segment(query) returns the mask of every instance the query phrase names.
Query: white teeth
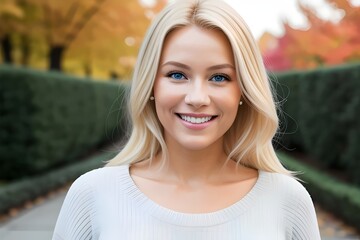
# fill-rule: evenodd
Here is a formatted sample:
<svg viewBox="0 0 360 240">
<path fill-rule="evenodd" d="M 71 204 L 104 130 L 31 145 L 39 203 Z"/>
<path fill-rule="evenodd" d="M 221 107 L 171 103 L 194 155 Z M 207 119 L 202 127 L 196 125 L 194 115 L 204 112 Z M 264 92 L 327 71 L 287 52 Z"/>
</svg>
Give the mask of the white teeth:
<svg viewBox="0 0 360 240">
<path fill-rule="evenodd" d="M 213 118 L 211 116 L 207 117 L 198 118 L 194 117 L 192 117 L 184 115 L 180 115 L 182 119 L 188 122 L 198 124 L 202 123 L 207 122 Z"/>
</svg>

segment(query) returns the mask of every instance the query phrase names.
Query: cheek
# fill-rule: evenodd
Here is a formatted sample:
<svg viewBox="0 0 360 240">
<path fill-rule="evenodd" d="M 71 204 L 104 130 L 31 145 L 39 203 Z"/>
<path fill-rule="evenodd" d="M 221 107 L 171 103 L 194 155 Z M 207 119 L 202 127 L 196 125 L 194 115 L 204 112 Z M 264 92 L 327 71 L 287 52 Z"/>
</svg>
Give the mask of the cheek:
<svg viewBox="0 0 360 240">
<path fill-rule="evenodd" d="M 157 97 L 158 99 L 168 98 L 172 97 L 175 98 L 179 98 L 184 95 L 182 94 L 184 91 L 183 84 L 172 82 L 167 78 L 163 77 L 162 77 L 155 79 L 154 88 L 154 97 Z"/>
<path fill-rule="evenodd" d="M 228 90 L 223 93 L 223 96 L 227 96 L 223 98 L 223 102 L 224 106 L 227 106 L 228 108 L 237 109 L 239 105 L 241 97 L 241 93 L 240 90 L 237 85 L 234 84 L 234 86 L 227 89 Z"/>
<path fill-rule="evenodd" d="M 174 108 L 179 102 L 181 97 L 178 90 L 174 84 L 167 84 L 166 80 L 159 78 L 161 79 L 156 79 L 154 86 L 154 93 L 156 110 L 159 118 L 161 118 L 161 115 L 168 113 L 171 113 L 172 108 Z"/>
<path fill-rule="evenodd" d="M 154 97 L 159 100 L 163 99 L 175 94 L 176 92 L 176 86 L 173 85 L 175 84 L 170 84 L 167 79 L 163 78 L 160 77 L 155 80 L 154 87 Z"/>
<path fill-rule="evenodd" d="M 227 89 L 222 93 L 221 98 L 219 95 L 218 98 L 218 106 L 222 111 L 226 120 L 230 124 L 232 124 L 236 117 L 238 110 L 240 106 L 239 104 L 241 99 L 241 93 L 238 87 L 237 86 L 233 86 L 233 87 Z"/>
</svg>

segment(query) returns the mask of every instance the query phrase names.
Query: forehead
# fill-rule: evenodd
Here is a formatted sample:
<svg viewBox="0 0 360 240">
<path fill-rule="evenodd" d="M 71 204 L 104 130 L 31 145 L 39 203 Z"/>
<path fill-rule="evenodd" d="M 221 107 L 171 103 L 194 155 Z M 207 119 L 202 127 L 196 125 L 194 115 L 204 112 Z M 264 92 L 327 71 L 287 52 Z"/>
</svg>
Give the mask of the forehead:
<svg viewBox="0 0 360 240">
<path fill-rule="evenodd" d="M 228 39 L 224 33 L 220 30 L 216 29 L 207 29 L 196 26 L 190 26 L 180 27 L 173 30 L 166 36 L 162 50 L 161 61 L 166 61 L 170 58 L 185 56 L 188 57 L 192 55 L 195 57 L 210 57 L 215 56 L 221 60 L 233 62 L 233 55 L 232 48 Z"/>
</svg>

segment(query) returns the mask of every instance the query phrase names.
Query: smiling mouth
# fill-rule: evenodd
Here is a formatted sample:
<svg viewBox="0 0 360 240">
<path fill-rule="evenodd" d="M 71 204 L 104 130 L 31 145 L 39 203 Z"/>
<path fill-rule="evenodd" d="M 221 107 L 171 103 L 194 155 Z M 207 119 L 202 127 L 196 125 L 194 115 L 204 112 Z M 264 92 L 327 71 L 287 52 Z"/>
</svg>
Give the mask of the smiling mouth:
<svg viewBox="0 0 360 240">
<path fill-rule="evenodd" d="M 200 124 L 208 122 L 217 117 L 216 115 L 212 116 L 208 116 L 198 117 L 191 116 L 180 114 L 176 114 L 178 117 L 187 122 L 195 124 Z"/>
</svg>

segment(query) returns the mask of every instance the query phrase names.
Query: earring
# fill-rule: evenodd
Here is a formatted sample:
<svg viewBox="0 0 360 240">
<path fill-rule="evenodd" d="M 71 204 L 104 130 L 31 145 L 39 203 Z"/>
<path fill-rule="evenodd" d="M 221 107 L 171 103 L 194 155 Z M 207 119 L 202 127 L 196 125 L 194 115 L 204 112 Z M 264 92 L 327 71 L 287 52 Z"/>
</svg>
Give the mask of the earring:
<svg viewBox="0 0 360 240">
<path fill-rule="evenodd" d="M 240 100 L 239 105 L 242 105 L 244 103 L 241 101 Z"/>
<path fill-rule="evenodd" d="M 155 99 L 154 96 L 151 96 L 150 99 L 152 101 Z"/>
</svg>

